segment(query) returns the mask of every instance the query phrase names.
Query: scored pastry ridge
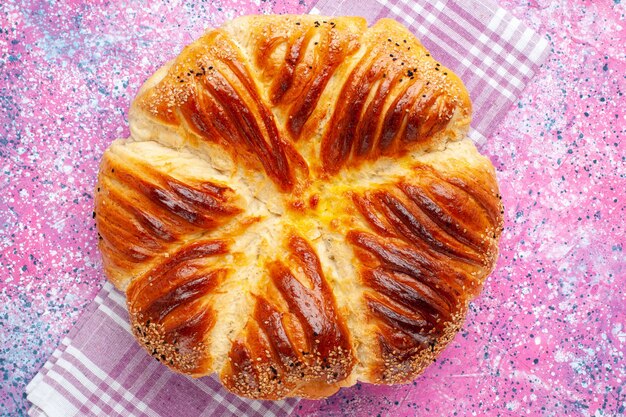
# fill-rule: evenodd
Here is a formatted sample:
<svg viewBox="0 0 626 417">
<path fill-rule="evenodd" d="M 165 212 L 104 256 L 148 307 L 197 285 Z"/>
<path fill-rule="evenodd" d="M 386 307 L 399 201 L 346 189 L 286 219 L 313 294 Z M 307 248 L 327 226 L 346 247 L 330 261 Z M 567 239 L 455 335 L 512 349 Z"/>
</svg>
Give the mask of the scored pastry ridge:
<svg viewBox="0 0 626 417">
<path fill-rule="evenodd" d="M 412 381 L 459 330 L 469 301 L 476 296 L 495 264 L 502 225 L 502 211 L 494 169 L 467 138 L 472 106 L 461 80 L 435 61 L 408 29 L 386 18 L 369 28 L 362 18 L 306 16 L 247 16 L 207 33 L 156 73 L 143 85 L 129 112 L 131 138 L 115 141 L 105 152 L 99 173 L 96 197 L 96 218 L 105 272 L 118 289 L 126 292 L 133 332 L 142 346 L 171 369 L 197 377 L 217 372 L 223 384 L 236 394 L 252 398 L 277 399 L 292 396 L 320 398 L 359 381 L 390 384 Z"/>
</svg>

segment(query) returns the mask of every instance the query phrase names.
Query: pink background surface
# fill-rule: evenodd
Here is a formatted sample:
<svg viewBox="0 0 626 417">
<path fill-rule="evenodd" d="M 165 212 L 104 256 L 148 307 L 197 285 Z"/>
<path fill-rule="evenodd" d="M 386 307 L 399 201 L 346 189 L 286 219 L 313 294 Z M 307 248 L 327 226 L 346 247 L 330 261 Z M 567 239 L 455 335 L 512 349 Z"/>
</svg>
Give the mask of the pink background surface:
<svg viewBox="0 0 626 417">
<path fill-rule="evenodd" d="M 355 386 L 321 402 L 303 401 L 293 414 L 304 416 L 396 416 L 543 415 L 617 416 L 626 414 L 626 258 L 625 254 L 626 180 L 626 6 L 620 0 L 588 1 L 499 1 L 534 30 L 548 34 L 554 52 L 483 149 L 497 168 L 506 211 L 506 227 L 501 244 L 501 257 L 481 296 L 473 303 L 464 328 L 435 364 L 411 385 L 396 387 Z M 98 291 L 104 279 L 92 216 L 94 183 L 100 157 L 111 140 L 128 135 L 126 109 L 144 79 L 208 27 L 240 14 L 266 12 L 307 12 L 311 1 L 171 1 L 154 1 L 148 6 L 133 2 L 26 2 L 1 2 L 0 17 L 0 415 L 26 415 L 24 388 Z"/>
</svg>

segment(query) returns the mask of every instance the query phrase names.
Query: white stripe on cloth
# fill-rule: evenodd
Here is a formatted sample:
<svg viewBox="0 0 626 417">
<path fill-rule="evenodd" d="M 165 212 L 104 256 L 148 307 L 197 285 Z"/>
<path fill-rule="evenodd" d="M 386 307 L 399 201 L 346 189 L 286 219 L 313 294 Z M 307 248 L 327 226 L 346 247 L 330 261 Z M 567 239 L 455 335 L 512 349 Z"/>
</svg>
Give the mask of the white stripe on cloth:
<svg viewBox="0 0 626 417">
<path fill-rule="evenodd" d="M 92 376 L 105 383 L 124 398 L 128 402 L 136 407 L 140 411 L 150 416 L 159 417 L 158 413 L 150 408 L 145 402 L 135 396 L 117 381 L 113 379 L 79 350 L 73 346 L 69 346 L 66 351 L 68 355 L 72 356 L 83 365 L 90 372 Z M 109 399 L 108 403 L 112 404 L 114 400 L 107 394 L 99 389 L 95 383 L 91 382 L 93 378 L 89 378 L 86 376 L 70 362 L 60 359 L 64 361 L 68 367 L 84 378 L 81 382 L 85 388 L 89 389 L 93 393 L 98 393 Z"/>
<path fill-rule="evenodd" d="M 84 374 L 68 361 L 60 357 L 58 364 L 59 366 L 49 372 L 49 376 L 59 383 L 66 390 L 82 405 L 86 405 L 91 412 L 96 415 L 105 415 L 104 411 L 92 400 L 88 394 L 95 394 L 97 387 L 90 380 L 86 378 Z M 111 402 L 111 397 L 104 392 L 99 392 L 98 396 L 104 399 L 106 403 Z M 61 372 L 66 372 L 70 374 L 70 378 L 74 379 L 79 383 L 75 383 L 66 376 L 62 375 Z"/>
<path fill-rule="evenodd" d="M 86 396 L 80 391 L 79 386 L 68 383 L 69 381 L 58 372 L 57 373 L 56 367 L 48 372 L 47 377 L 51 379 L 61 386 L 68 394 L 81 404 L 87 404 L 88 400 Z M 55 409 L 56 413 L 52 414 L 46 411 L 52 417 L 64 417 L 72 415 L 77 415 L 78 410 L 64 395 L 57 395 L 51 400 L 62 401 L 68 401 L 65 407 L 59 411 Z M 94 406 L 93 410 L 98 414 L 103 414 L 100 408 Z M 44 410 L 46 410 L 48 405 L 45 401 L 39 405 Z M 55 394 L 57 393 L 62 394 L 55 389 Z M 61 371 L 64 368 L 59 367 Z"/>
<path fill-rule="evenodd" d="M 104 304 L 104 300 L 102 298 L 98 299 L 99 295 L 96 300 L 96 301 L 101 303 L 99 310 L 103 312 L 122 328 L 128 332 L 132 334 L 128 321 L 123 318 L 116 313 L 110 308 Z"/>
<path fill-rule="evenodd" d="M 482 145 L 487 142 L 487 138 L 478 131 L 472 128 L 469 129 L 468 135 L 473 142 L 477 145 Z"/>
<path fill-rule="evenodd" d="M 31 392 L 27 394 L 27 400 L 35 405 L 30 409 L 36 408 L 37 410 L 34 412 L 36 416 L 57 417 L 63 417 L 74 416 L 77 414 L 78 410 L 70 401 L 53 387 L 47 383 L 43 383 L 31 388 Z"/>
<path fill-rule="evenodd" d="M 32 408 L 31 406 L 27 412 L 27 413 L 29 417 L 47 417 L 46 413 L 43 411 L 38 407 L 33 405 Z"/>
<path fill-rule="evenodd" d="M 533 49 L 528 56 L 530 60 L 536 63 L 540 62 L 541 58 L 548 49 L 549 44 L 547 39 L 545 37 L 541 37 Z"/>
</svg>

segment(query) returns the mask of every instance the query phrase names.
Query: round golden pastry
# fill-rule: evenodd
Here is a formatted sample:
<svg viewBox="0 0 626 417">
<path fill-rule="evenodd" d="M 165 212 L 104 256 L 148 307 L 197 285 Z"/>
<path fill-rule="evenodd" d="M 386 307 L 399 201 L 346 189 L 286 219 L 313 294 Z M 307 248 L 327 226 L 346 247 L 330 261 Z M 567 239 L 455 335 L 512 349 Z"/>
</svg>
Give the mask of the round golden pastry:
<svg viewBox="0 0 626 417">
<path fill-rule="evenodd" d="M 471 101 L 459 77 L 435 61 L 405 26 L 385 18 L 368 28 L 364 18 L 308 16 L 250 16 L 239 18 L 205 34 L 157 72 L 143 85 L 129 111 L 130 138 L 115 140 L 103 155 L 96 192 L 96 219 L 106 276 L 126 295 L 133 333 L 148 352 L 173 370 L 196 377 L 217 373 L 224 386 L 238 395 L 266 400 L 295 396 L 320 399 L 357 382 L 392 384 L 411 382 L 451 340 L 461 325 L 470 299 L 476 296 L 497 259 L 497 244 L 502 228 L 502 211 L 494 169 L 467 137 L 471 116 Z"/>
</svg>

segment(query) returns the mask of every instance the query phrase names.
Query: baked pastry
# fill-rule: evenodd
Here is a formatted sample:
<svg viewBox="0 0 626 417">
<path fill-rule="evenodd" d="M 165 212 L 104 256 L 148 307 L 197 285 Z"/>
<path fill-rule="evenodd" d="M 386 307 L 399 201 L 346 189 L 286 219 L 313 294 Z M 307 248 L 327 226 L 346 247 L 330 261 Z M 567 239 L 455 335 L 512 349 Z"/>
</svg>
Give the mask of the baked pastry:
<svg viewBox="0 0 626 417">
<path fill-rule="evenodd" d="M 469 300 L 476 296 L 495 262 L 503 215 L 493 167 L 467 137 L 471 116 L 470 98 L 459 77 L 435 61 L 405 26 L 384 18 L 368 29 L 364 18 L 305 16 L 247 16 L 209 31 L 156 73 L 141 88 L 129 111 L 131 138 L 115 140 L 105 152 L 98 179 L 95 210 L 106 276 L 126 294 L 132 329 L 142 347 L 173 370 L 197 377 L 217 372 L 224 386 L 238 395 L 265 400 L 293 396 L 320 398 L 360 381 L 378 384 L 406 383 L 414 379 L 450 341 L 461 325 Z"/>
</svg>

